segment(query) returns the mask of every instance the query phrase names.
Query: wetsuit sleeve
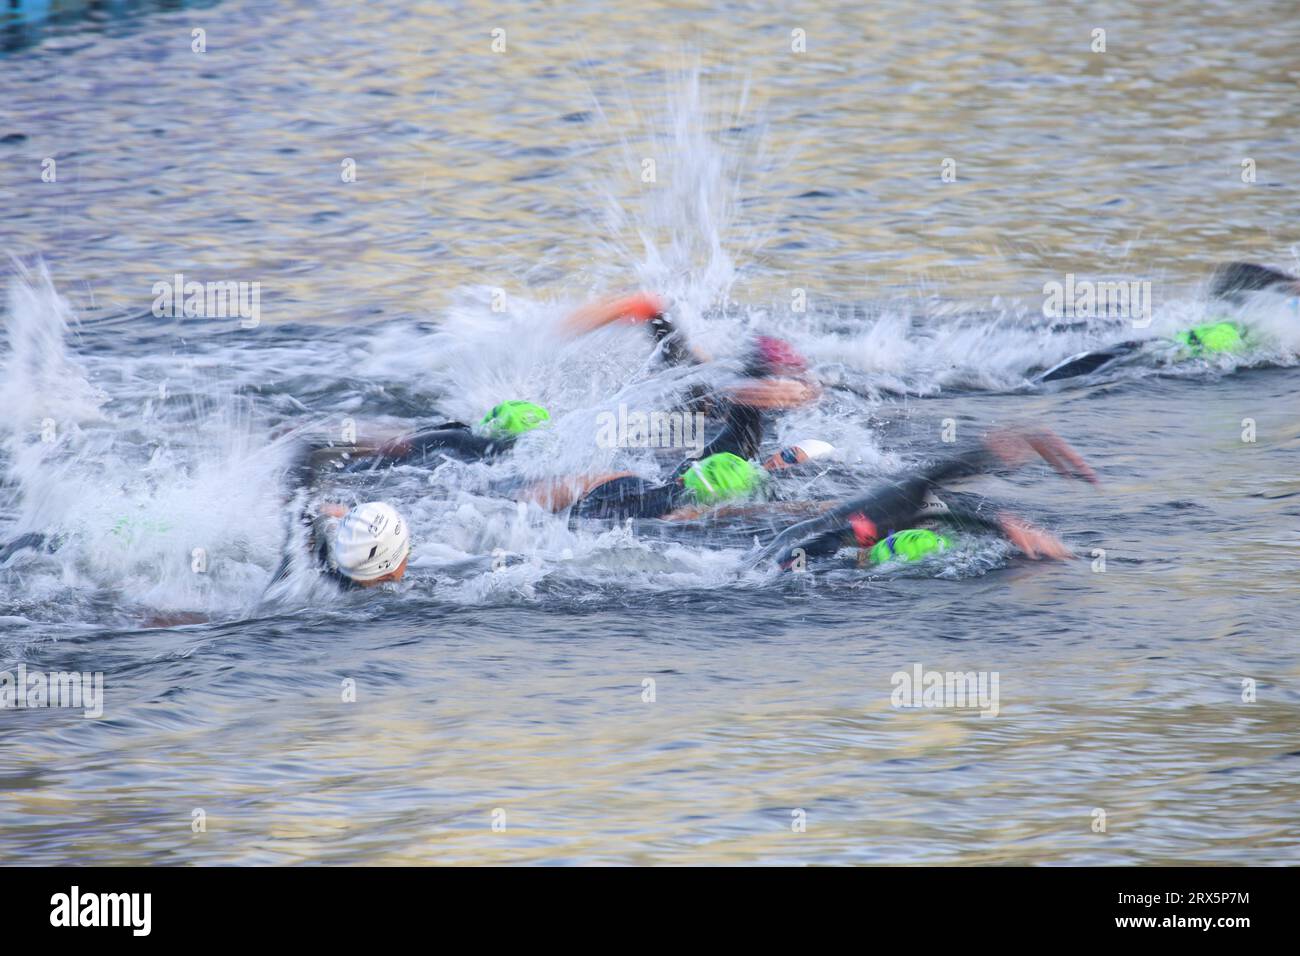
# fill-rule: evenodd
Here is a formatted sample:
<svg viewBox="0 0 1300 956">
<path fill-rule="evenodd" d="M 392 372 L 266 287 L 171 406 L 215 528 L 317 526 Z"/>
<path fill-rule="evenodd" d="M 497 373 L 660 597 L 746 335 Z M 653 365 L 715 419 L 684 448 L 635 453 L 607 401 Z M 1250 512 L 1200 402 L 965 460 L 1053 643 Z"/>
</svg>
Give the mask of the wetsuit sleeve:
<svg viewBox="0 0 1300 956">
<path fill-rule="evenodd" d="M 915 476 L 879 486 L 868 494 L 838 506 L 825 514 L 798 524 L 784 531 L 760 553 L 760 561 L 775 560 L 782 568 L 788 568 L 802 554 L 808 556 L 825 556 L 845 547 L 868 547 L 893 531 L 908 527 L 922 510 L 926 493 L 931 489 L 931 482 L 925 476 Z"/>
<path fill-rule="evenodd" d="M 476 434 L 467 427 L 454 426 L 437 428 L 417 433 L 406 440 L 409 449 L 401 455 L 385 457 L 393 461 L 421 460 L 434 455 L 443 455 L 463 461 L 475 461 L 495 457 L 510 449 L 516 440 L 513 436 L 494 438 Z"/>
<path fill-rule="evenodd" d="M 313 559 L 313 563 L 320 567 L 329 567 L 329 541 L 331 535 L 338 526 L 339 519 L 326 515 L 318 515 L 304 514 L 303 520 L 308 525 L 308 549 Z"/>
<path fill-rule="evenodd" d="M 307 547 L 315 564 L 317 556 L 316 551 L 318 539 L 315 533 L 315 518 L 311 508 L 303 503 L 306 496 L 300 495 L 295 503 L 295 518 L 289 522 L 281 549 L 281 559 L 267 585 L 268 589 L 279 582 L 288 578 L 294 565 L 294 559 L 304 540 L 304 528 Z"/>
<path fill-rule="evenodd" d="M 651 319 L 646 324 L 655 342 L 661 349 L 663 360 L 670 366 L 677 366 L 698 364 L 698 360 L 688 347 L 684 336 L 663 313 L 658 313 Z"/>
<path fill-rule="evenodd" d="M 756 563 L 774 562 L 787 569 L 800 554 L 811 556 L 831 554 L 843 547 L 867 547 L 893 532 L 906 529 L 920 519 L 935 516 L 926 509 L 926 497 L 937 482 L 987 472 L 997 466 L 997 459 L 981 447 L 960 455 L 934 463 L 917 475 L 883 483 L 862 497 L 848 501 L 819 516 L 793 526 L 780 534 L 757 555 Z"/>
<path fill-rule="evenodd" d="M 679 478 L 696 462 L 713 454 L 727 452 L 745 459 L 753 459 L 758 457 L 764 429 L 764 420 L 760 410 L 751 406 L 727 402 L 723 428 L 701 451 L 698 457 L 683 461 L 673 474 Z"/>
<path fill-rule="evenodd" d="M 305 543 L 310 566 L 344 590 L 350 590 L 359 586 L 335 568 L 331 558 L 329 541 L 340 520 L 332 516 L 315 514 L 308 508 L 303 508 L 298 515 L 299 526 L 306 528 Z M 282 559 L 268 584 L 268 588 L 289 577 L 294 564 L 294 548 L 303 545 L 303 536 L 294 534 L 295 529 L 291 527 L 287 537 Z"/>
<path fill-rule="evenodd" d="M 306 528 L 305 541 L 311 564 L 343 587 L 348 588 L 355 586 L 352 581 L 334 569 L 329 559 L 329 538 L 339 519 L 316 513 L 313 507 L 305 503 L 309 497 L 307 493 L 317 481 L 325 466 L 350 453 L 357 453 L 359 449 L 346 446 L 337 446 L 303 443 L 296 451 L 289 467 L 286 481 L 288 496 L 292 502 L 294 519 L 289 522 L 282 548 L 282 557 L 268 584 L 268 589 L 289 576 L 294 564 L 294 558 L 304 541 L 303 529 Z"/>
<path fill-rule="evenodd" d="M 350 590 L 360 587 L 355 582 L 337 570 L 331 557 L 329 541 L 339 525 L 339 519 L 328 515 L 317 515 L 310 518 L 308 547 L 313 565 L 327 578 L 344 590 Z"/>
<path fill-rule="evenodd" d="M 4 564 L 9 558 L 23 550 L 28 549 L 53 553 L 58 549 L 60 542 L 58 538 L 37 532 L 23 534 L 0 547 L 0 565 Z"/>
<path fill-rule="evenodd" d="M 315 442 L 302 442 L 294 452 L 286 473 L 286 496 L 291 497 L 300 491 L 312 488 L 319 480 L 323 472 L 341 470 L 345 464 L 373 456 L 373 452 L 358 446 L 337 445 Z"/>
<path fill-rule="evenodd" d="M 1216 269 L 1212 279 L 1211 296 L 1232 301 L 1241 301 L 1245 293 L 1270 289 L 1280 286 L 1290 286 L 1298 289 L 1296 277 L 1272 268 L 1245 262 L 1233 262 L 1222 265 Z"/>
<path fill-rule="evenodd" d="M 683 485 L 677 481 L 656 485 L 644 479 L 632 476 L 623 476 L 603 483 L 590 491 L 573 507 L 572 515 L 579 518 L 613 520 L 661 518 L 683 505 L 687 493 Z"/>
<path fill-rule="evenodd" d="M 924 517 L 935 522 L 950 526 L 960 532 L 992 532 L 999 535 L 1004 534 L 1001 522 L 998 517 L 999 513 L 1008 510 L 1008 505 L 975 495 L 945 492 L 943 498 L 943 511 L 927 511 Z"/>
<path fill-rule="evenodd" d="M 299 491 L 309 488 L 315 483 L 319 472 L 318 447 L 312 444 L 302 443 L 295 450 L 286 473 L 285 483 L 287 496 L 291 496 Z"/>
</svg>

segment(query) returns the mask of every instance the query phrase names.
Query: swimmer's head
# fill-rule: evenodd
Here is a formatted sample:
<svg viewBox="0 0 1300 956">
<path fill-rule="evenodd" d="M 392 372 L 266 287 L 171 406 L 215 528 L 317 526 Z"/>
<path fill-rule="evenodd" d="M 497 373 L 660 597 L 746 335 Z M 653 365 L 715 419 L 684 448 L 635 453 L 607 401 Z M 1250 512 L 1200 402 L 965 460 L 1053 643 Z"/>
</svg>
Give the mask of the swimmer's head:
<svg viewBox="0 0 1300 956">
<path fill-rule="evenodd" d="M 780 450 L 762 464 L 769 473 L 792 467 L 832 454 L 835 449 L 830 443 L 817 439 L 805 439 Z"/>
<path fill-rule="evenodd" d="M 1245 345 L 1237 326 L 1230 322 L 1219 322 L 1199 326 L 1176 335 L 1175 339 L 1188 348 L 1193 357 L 1237 352 Z"/>
<path fill-rule="evenodd" d="M 340 521 L 331 541 L 330 549 L 332 562 L 339 572 L 356 583 L 368 587 L 388 581 L 400 581 L 405 572 L 410 551 L 409 527 L 403 517 L 390 505 L 380 502 L 371 502 L 354 506 Z"/>
<path fill-rule="evenodd" d="M 480 426 L 489 434 L 496 437 L 516 436 L 539 426 L 549 420 L 550 416 L 546 409 L 539 405 L 527 401 L 511 400 L 499 404 L 489 411 L 480 422 Z"/>
<path fill-rule="evenodd" d="M 807 363 L 803 356 L 786 340 L 764 335 L 755 338 L 745 369 L 746 374 L 751 377 L 760 377 L 799 374 L 807 370 Z"/>
<path fill-rule="evenodd" d="M 757 489 L 763 472 L 750 462 L 731 453 L 724 452 L 711 455 L 695 463 L 682 477 L 683 483 L 693 494 L 697 503 L 707 505 L 747 497 Z"/>
<path fill-rule="evenodd" d="M 911 529 L 893 533 L 876 543 L 869 552 L 869 559 L 876 564 L 894 560 L 914 561 L 934 553 L 940 553 L 951 547 L 951 541 L 947 538 L 927 529 Z"/>
</svg>

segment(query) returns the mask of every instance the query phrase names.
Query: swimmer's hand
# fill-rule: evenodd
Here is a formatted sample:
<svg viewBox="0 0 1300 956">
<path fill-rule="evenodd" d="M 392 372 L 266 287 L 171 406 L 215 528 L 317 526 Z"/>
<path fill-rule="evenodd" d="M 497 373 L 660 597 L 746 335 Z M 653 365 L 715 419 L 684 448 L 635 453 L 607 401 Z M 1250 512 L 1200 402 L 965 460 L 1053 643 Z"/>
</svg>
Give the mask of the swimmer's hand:
<svg viewBox="0 0 1300 956">
<path fill-rule="evenodd" d="M 748 384 L 732 387 L 726 390 L 729 397 L 738 404 L 763 409 L 781 409 L 797 407 L 808 404 L 817 399 L 821 394 L 820 387 L 798 379 L 782 378 L 767 378 Z"/>
<path fill-rule="evenodd" d="M 1027 557 L 1036 560 L 1042 558 L 1065 560 L 1074 557 L 1073 553 L 1058 537 L 1043 529 L 1039 528 L 1008 512 L 999 512 L 997 516 L 998 523 L 1007 539 Z"/>
<path fill-rule="evenodd" d="M 566 334 L 575 337 L 587 334 L 621 319 L 633 324 L 648 322 L 663 312 L 664 304 L 660 298 L 650 293 L 638 293 L 628 296 L 602 299 L 578 309 L 563 322 L 561 328 Z"/>
<path fill-rule="evenodd" d="M 1046 429 L 1025 430 L 1021 429 L 1004 429 L 990 433 L 984 440 L 985 448 L 1007 467 L 1017 467 L 1024 464 L 1036 453 L 1062 476 L 1082 480 L 1094 485 L 1100 484 L 1096 474 L 1076 451 L 1057 435 Z"/>
</svg>

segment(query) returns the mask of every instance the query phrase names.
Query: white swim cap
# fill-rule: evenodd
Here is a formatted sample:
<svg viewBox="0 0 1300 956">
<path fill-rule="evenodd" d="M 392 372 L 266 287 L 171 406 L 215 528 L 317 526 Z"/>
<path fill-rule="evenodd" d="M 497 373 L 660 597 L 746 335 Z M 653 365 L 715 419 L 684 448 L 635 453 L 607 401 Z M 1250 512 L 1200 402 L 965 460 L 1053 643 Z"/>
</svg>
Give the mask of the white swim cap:
<svg viewBox="0 0 1300 956">
<path fill-rule="evenodd" d="M 831 454 L 836 449 L 828 442 L 816 439 L 807 439 L 795 443 L 793 447 L 803 451 L 809 461 Z"/>
<path fill-rule="evenodd" d="M 410 538 L 408 526 L 400 514 L 390 505 L 380 502 L 370 502 L 355 506 L 341 519 L 333 537 L 331 549 L 333 560 L 338 570 L 352 580 L 363 583 L 373 581 L 397 570 L 410 553 Z"/>
</svg>

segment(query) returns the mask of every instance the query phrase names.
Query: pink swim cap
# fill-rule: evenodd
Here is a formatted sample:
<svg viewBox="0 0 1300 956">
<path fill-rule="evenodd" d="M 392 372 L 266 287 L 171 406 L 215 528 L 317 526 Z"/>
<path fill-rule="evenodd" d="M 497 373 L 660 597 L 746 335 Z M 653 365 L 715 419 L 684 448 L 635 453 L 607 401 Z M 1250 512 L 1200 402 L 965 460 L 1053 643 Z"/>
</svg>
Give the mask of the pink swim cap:
<svg viewBox="0 0 1300 956">
<path fill-rule="evenodd" d="M 755 338 L 755 364 L 762 366 L 767 373 L 790 372 L 802 372 L 807 369 L 807 363 L 803 356 L 786 340 L 764 335 Z"/>
</svg>

